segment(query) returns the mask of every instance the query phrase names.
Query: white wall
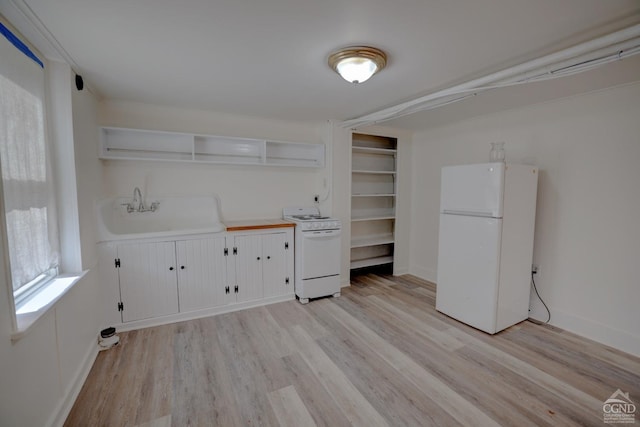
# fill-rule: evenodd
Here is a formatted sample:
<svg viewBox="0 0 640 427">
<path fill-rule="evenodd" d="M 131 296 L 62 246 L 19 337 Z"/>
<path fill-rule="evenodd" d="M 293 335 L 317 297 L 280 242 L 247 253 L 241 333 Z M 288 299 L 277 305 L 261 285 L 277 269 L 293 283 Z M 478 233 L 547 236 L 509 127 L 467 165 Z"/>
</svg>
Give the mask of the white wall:
<svg viewBox="0 0 640 427">
<path fill-rule="evenodd" d="M 66 294 L 62 297 L 50 311 L 34 325 L 25 336 L 15 343 L 11 342 L 12 325 L 10 304 L 8 299 L 7 266 L 0 261 L 0 426 L 36 426 L 61 425 L 83 383 L 97 352 L 96 340 L 98 335 L 97 300 L 97 272 L 94 268 Z M 97 130 L 95 123 L 96 100 L 88 91 L 76 92 L 74 87 L 72 96 L 63 96 L 67 103 L 66 111 L 74 111 L 73 135 L 75 146 L 75 163 L 95 170 L 78 175 L 78 198 L 81 246 L 83 268 L 93 267 L 95 263 L 95 239 L 92 235 L 94 216 L 86 201 L 89 195 L 97 191 L 95 175 L 100 173 L 95 150 L 86 150 L 86 145 L 94 147 Z M 57 63 L 57 67 L 67 67 L 67 72 L 56 73 L 57 77 L 72 79 L 73 75 L 67 65 Z M 4 260 L 3 248 L 0 244 L 0 259 Z M 69 87 L 67 82 L 58 82 L 64 87 Z"/>
<path fill-rule="evenodd" d="M 82 269 L 95 268 L 97 260 L 96 242 L 97 238 L 96 229 L 95 201 L 99 199 L 102 186 L 102 165 L 97 156 L 97 148 L 99 138 L 97 116 L 98 101 L 91 93 L 87 87 L 82 91 L 77 91 L 73 82 L 72 97 L 72 109 L 77 187 L 79 219 L 79 226 L 81 246 Z"/>
<path fill-rule="evenodd" d="M 339 219 L 342 224 L 341 247 L 341 286 L 348 286 L 350 281 L 350 220 L 351 214 L 350 210 L 351 190 L 351 131 L 332 123 L 333 145 L 333 149 L 332 153 L 333 161 L 332 193 L 333 205 L 333 211 L 332 216 Z"/>
<path fill-rule="evenodd" d="M 541 267 L 535 281 L 552 314 L 551 324 L 640 356 L 640 309 L 640 282 L 637 271 L 640 251 L 640 227 L 637 223 L 640 206 L 640 83 L 560 100 L 474 119 L 420 133 L 414 136 L 412 232 L 410 269 L 412 273 L 432 281 L 436 280 L 440 168 L 445 165 L 488 162 L 490 141 L 505 141 L 507 161 L 537 164 L 540 168 L 534 260 Z M 545 320 L 546 313 L 540 303 L 532 297 L 532 317 Z"/>
<path fill-rule="evenodd" d="M 116 160 L 104 161 L 103 196 L 130 196 L 137 185 L 148 195 L 183 195 L 217 193 L 221 198 L 223 218 L 227 220 L 266 218 L 277 218 L 281 216 L 283 206 L 313 205 L 314 194 L 325 194 L 324 182 L 329 186 L 330 156 L 328 156 L 329 164 L 326 168 L 306 168 L 250 166 Z M 99 119 L 101 126 L 107 126 L 254 138 L 260 138 L 296 142 L 324 143 L 330 145 L 330 132 L 327 122 L 287 122 L 226 115 L 212 112 L 120 102 L 108 101 L 100 105 Z M 330 199 L 321 206 L 324 214 L 331 214 Z"/>
</svg>

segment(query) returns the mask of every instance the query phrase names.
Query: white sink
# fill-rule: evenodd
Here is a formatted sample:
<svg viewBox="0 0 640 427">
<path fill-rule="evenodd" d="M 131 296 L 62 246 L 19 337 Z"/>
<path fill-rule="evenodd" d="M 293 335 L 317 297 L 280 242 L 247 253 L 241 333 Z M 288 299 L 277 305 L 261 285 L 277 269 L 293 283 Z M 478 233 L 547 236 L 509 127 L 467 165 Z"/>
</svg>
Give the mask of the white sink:
<svg viewBox="0 0 640 427">
<path fill-rule="evenodd" d="M 146 197 L 146 205 L 156 201 L 160 203 L 154 212 L 127 212 L 127 207 L 122 205 L 131 202 L 132 198 L 120 197 L 103 200 L 99 202 L 97 208 L 99 241 L 106 241 L 160 237 L 223 232 L 226 228 L 221 220 L 217 195 L 205 196 Z"/>
</svg>

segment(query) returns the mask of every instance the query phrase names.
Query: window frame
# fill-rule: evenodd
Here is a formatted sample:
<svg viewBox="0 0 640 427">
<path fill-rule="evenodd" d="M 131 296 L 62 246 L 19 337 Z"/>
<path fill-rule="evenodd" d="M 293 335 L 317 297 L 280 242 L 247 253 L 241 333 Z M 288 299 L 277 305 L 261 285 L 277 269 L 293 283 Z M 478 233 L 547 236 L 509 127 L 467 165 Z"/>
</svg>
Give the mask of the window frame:
<svg viewBox="0 0 640 427">
<path fill-rule="evenodd" d="M 14 291 L 11 271 L 5 211 L 3 182 L 0 178 L 0 226 L 3 232 L 0 238 L 0 260 L 3 264 L 13 328 L 11 335 L 12 342 L 16 342 L 28 333 L 33 325 L 40 319 L 87 274 L 88 270 L 83 271 L 80 247 L 79 220 L 73 134 L 73 119 L 71 105 L 71 67 L 66 63 L 48 59 L 43 61 L 44 85 L 43 105 L 45 148 L 51 170 L 49 175 L 53 185 L 52 193 L 55 200 L 55 225 L 58 229 L 56 246 L 59 254 L 57 266 L 46 270 L 36 278 Z M 0 15 L 0 22 L 19 40 L 39 58 L 45 57 L 24 38 L 6 18 Z"/>
</svg>

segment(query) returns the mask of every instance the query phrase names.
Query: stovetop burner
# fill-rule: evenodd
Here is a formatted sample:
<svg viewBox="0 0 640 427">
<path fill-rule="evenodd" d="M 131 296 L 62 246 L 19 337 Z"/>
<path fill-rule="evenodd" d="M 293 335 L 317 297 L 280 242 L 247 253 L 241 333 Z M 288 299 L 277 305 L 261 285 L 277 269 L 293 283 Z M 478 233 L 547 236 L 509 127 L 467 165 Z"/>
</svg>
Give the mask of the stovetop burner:
<svg viewBox="0 0 640 427">
<path fill-rule="evenodd" d="M 307 221 L 312 220 L 320 220 L 329 219 L 330 217 L 323 216 L 309 215 L 292 215 L 291 218 L 293 218 L 297 220 Z"/>
<path fill-rule="evenodd" d="M 317 233 L 323 231 L 327 233 L 339 234 L 341 227 L 341 222 L 337 219 L 322 215 L 317 207 L 300 208 L 283 208 L 283 218 L 286 220 L 297 222 L 296 233 L 308 233 L 306 232 Z"/>
</svg>

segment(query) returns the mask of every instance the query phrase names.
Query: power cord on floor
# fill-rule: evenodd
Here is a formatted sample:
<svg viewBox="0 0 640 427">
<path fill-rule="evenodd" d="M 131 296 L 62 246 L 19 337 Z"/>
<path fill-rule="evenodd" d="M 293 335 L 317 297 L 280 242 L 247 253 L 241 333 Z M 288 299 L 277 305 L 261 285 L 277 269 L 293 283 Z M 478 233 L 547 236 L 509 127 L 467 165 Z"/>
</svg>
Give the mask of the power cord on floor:
<svg viewBox="0 0 640 427">
<path fill-rule="evenodd" d="M 538 291 L 535 283 L 534 276 L 537 272 L 532 271 L 531 275 L 531 279 L 533 286 L 535 292 L 538 298 L 546 309 L 548 316 L 547 320 L 543 323 L 549 323 L 549 322 L 551 318 L 550 310 L 541 297 Z M 536 323 L 538 322 L 533 322 Z"/>
</svg>

